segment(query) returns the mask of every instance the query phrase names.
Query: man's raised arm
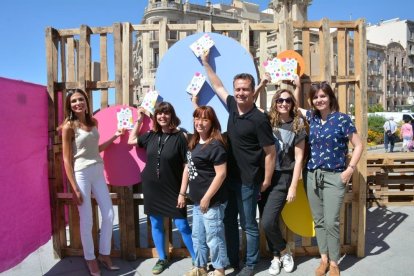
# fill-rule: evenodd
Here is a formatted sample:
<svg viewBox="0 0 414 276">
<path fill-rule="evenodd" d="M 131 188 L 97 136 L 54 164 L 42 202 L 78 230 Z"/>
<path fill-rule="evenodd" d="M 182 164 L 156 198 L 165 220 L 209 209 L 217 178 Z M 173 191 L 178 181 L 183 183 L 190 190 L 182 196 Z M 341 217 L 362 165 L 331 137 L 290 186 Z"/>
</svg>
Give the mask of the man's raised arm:
<svg viewBox="0 0 414 276">
<path fill-rule="evenodd" d="M 209 63 L 209 51 L 207 51 L 202 55 L 201 56 L 201 60 L 211 84 L 214 91 L 224 104 L 225 103 L 229 94 L 226 90 L 222 82 L 212 68 Z"/>
</svg>

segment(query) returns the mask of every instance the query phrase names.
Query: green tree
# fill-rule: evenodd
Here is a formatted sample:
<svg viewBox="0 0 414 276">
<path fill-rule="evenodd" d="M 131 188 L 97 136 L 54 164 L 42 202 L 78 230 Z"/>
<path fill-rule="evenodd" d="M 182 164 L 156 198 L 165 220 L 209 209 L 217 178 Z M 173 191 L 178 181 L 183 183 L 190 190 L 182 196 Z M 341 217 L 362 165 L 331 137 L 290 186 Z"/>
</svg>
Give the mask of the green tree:
<svg viewBox="0 0 414 276">
<path fill-rule="evenodd" d="M 380 104 L 374 104 L 376 105 L 368 106 L 368 112 L 370 113 L 379 112 L 383 112 L 384 110 L 383 106 Z"/>
<path fill-rule="evenodd" d="M 384 133 L 383 126 L 386 120 L 383 116 L 374 115 L 372 116 L 368 116 L 368 129 L 374 131 L 381 133 Z"/>
</svg>

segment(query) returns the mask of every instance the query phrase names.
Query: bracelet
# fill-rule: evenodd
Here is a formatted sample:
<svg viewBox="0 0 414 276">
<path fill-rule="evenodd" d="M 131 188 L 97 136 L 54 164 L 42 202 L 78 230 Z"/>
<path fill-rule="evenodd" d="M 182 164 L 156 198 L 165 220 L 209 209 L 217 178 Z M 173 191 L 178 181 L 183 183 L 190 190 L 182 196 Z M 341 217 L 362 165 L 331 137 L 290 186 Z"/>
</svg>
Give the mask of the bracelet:
<svg viewBox="0 0 414 276">
<path fill-rule="evenodd" d="M 353 165 L 349 165 L 347 166 L 353 169 L 351 170 L 355 170 L 355 166 Z"/>
<path fill-rule="evenodd" d="M 179 195 L 184 196 L 182 197 L 186 197 L 186 194 L 180 192 Z"/>
</svg>

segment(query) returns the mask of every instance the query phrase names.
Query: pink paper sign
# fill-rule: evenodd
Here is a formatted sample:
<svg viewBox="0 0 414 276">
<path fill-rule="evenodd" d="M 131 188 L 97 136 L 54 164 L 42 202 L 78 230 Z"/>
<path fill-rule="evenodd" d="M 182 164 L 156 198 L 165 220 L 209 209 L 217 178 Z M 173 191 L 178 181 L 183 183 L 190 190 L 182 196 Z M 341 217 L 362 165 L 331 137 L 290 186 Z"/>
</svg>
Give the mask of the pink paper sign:
<svg viewBox="0 0 414 276">
<path fill-rule="evenodd" d="M 128 144 L 129 131 L 125 131 L 124 135 L 116 139 L 101 155 L 104 161 L 104 172 L 107 183 L 114 186 L 128 186 L 140 183 L 141 181 L 141 173 L 145 166 L 146 162 L 146 153 L 144 149 Z M 117 129 L 117 113 L 123 108 L 130 108 L 132 111 L 133 120 L 137 120 L 137 108 L 118 105 L 106 108 L 97 112 L 94 116 L 99 121 L 100 144 L 111 138 Z M 140 133 L 146 133 L 152 126 L 152 122 L 149 117 L 145 116 Z"/>
</svg>

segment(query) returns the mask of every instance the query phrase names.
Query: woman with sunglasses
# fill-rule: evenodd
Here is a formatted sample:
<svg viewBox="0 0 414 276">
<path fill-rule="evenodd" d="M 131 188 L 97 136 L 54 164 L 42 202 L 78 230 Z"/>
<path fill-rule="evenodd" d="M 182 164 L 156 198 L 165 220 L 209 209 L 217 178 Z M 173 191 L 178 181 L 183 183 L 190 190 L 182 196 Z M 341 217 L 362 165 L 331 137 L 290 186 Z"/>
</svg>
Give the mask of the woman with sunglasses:
<svg viewBox="0 0 414 276">
<path fill-rule="evenodd" d="M 338 264 L 340 256 L 339 216 L 347 185 L 352 177 L 363 150 L 362 142 L 350 117 L 343 113 L 339 112 L 339 105 L 331 86 L 326 82 L 311 84 L 309 98 L 312 110 L 299 109 L 309 124 L 310 128 L 309 136 L 310 154 L 304 176 L 305 185 L 314 221 L 316 236 L 321 257 L 321 263 L 314 273 L 318 276 L 324 275 L 329 271 L 330 276 L 340 275 Z M 347 165 L 348 141 L 353 145 L 353 151 L 351 159 Z M 300 93 L 295 93 L 297 100 Z"/>
<path fill-rule="evenodd" d="M 278 89 L 273 97 L 270 110 L 268 114 L 275 139 L 275 145 L 277 154 L 276 163 L 271 185 L 266 191 L 262 193 L 259 203 L 259 208 L 263 209 L 261 222 L 265 233 L 269 249 L 274 256 L 268 271 L 270 275 L 276 275 L 280 273 L 281 267 L 287 272 L 292 272 L 294 265 L 293 258 L 282 235 L 279 224 L 279 218 L 285 204 L 295 200 L 296 194 L 297 183 L 300 176 L 304 154 L 306 133 L 303 121 L 300 116 L 296 102 L 293 93 L 287 89 Z M 297 78 L 296 85 L 296 90 L 300 90 L 300 82 Z M 264 76 L 263 80 L 267 80 L 266 76 Z"/>
<path fill-rule="evenodd" d="M 93 223 L 91 197 L 91 193 L 93 193 L 101 212 L 102 222 L 100 230 L 99 245 L 99 253 L 98 260 L 107 270 L 119 270 L 119 267 L 113 265 L 110 257 L 112 232 L 112 227 L 114 216 L 114 212 L 107 185 L 104 176 L 104 172 L 103 161 L 99 153 L 107 148 L 118 137 L 123 134 L 124 130 L 117 130 L 115 134 L 107 141 L 99 146 L 98 121 L 94 118 L 89 110 L 90 107 L 88 98 L 85 92 L 80 89 L 75 89 L 67 93 L 64 106 L 66 117 L 64 121 L 58 130 L 62 130 L 62 147 L 64 166 L 67 178 L 73 190 L 73 198 L 78 207 L 80 222 L 80 232 L 84 256 L 90 275 L 95 276 L 101 275 L 95 253 L 92 232 Z"/>
<path fill-rule="evenodd" d="M 130 135 L 128 140 L 128 144 L 135 145 L 145 149 L 147 158 L 146 165 L 142 173 L 142 188 L 144 196 L 144 211 L 149 217 L 151 222 L 152 236 L 159 258 L 152 270 L 152 274 L 160 274 L 169 266 L 165 249 L 164 224 L 163 220 L 166 217 L 173 218 L 175 224 L 181 234 L 183 241 L 187 248 L 193 260 L 195 259 L 191 234 L 191 229 L 187 220 L 187 211 L 185 206 L 177 206 L 177 199 L 179 195 L 184 167 L 187 161 L 186 157 L 187 149 L 187 141 L 184 132 L 178 128 L 181 121 L 176 115 L 174 108 L 169 102 L 161 102 L 156 105 L 153 117 L 153 129 L 145 134 L 137 135 L 142 124 L 144 117 L 144 110 L 141 106 L 138 110 L 138 118 Z"/>
</svg>

